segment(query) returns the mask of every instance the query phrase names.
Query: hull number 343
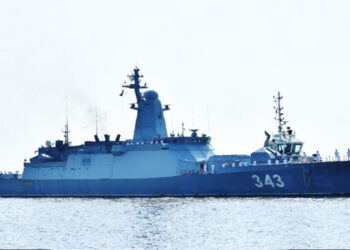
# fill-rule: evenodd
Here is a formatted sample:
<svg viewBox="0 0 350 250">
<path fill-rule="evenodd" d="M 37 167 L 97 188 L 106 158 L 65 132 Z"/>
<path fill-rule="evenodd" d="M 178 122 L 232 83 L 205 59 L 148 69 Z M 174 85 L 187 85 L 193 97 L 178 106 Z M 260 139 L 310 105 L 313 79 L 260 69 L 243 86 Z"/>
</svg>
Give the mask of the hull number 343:
<svg viewBox="0 0 350 250">
<path fill-rule="evenodd" d="M 285 184 L 279 174 L 274 174 L 271 176 L 268 174 L 266 174 L 264 178 L 261 178 L 257 175 L 255 174 L 251 176 L 255 183 L 254 183 L 256 187 L 261 188 L 270 186 L 270 187 L 274 188 L 276 187 L 281 188 L 285 187 Z"/>
</svg>

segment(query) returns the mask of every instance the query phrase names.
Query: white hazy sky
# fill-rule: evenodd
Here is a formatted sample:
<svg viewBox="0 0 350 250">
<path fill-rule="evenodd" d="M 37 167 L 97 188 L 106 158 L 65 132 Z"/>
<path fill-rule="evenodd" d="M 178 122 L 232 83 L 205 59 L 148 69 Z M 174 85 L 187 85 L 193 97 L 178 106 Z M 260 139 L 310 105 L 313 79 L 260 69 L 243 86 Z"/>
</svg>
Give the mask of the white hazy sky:
<svg viewBox="0 0 350 250">
<path fill-rule="evenodd" d="M 132 136 L 136 112 L 127 108 L 135 98 L 129 90 L 124 98 L 118 96 L 121 90 L 121 85 L 136 64 L 140 67 L 150 88 L 158 91 L 162 104 L 171 104 L 172 110 L 166 113 L 168 131 L 180 132 L 182 121 L 187 128 L 199 128 L 201 133 L 212 135 L 212 144 L 218 154 L 250 153 L 261 147 L 264 141 L 264 129 L 271 132 L 276 130 L 272 96 L 279 91 L 283 93 L 286 118 L 297 132 L 298 137 L 305 142 L 305 151 L 310 154 L 318 150 L 325 155 L 332 154 L 336 147 L 343 155 L 350 144 L 350 104 L 349 100 L 350 90 L 350 1 L 254 1 L 250 0 L 190 1 L 28 1 L 0 0 L 0 7 L 0 170 L 22 170 L 24 159 L 34 156 L 34 151 L 48 140 L 62 139 L 65 120 L 65 96 L 68 100 L 71 138 L 74 145 L 92 139 L 95 131 L 95 105 L 98 109 L 100 138 L 106 132 L 113 137 L 120 132 L 123 140 Z"/>
</svg>

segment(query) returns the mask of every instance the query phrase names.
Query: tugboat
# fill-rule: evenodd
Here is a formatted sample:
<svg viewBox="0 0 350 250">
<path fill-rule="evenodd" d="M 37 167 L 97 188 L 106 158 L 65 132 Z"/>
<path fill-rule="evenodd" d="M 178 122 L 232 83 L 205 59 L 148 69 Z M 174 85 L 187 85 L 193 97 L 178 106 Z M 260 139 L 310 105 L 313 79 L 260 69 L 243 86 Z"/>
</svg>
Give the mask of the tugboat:
<svg viewBox="0 0 350 250">
<path fill-rule="evenodd" d="M 82 145 L 72 146 L 69 140 L 68 119 L 64 131 L 64 140 L 56 140 L 55 143 L 47 142 L 45 147 L 39 147 L 37 154 L 24 164 L 23 174 L 0 174 L 0 196 L 5 197 L 157 197 L 168 196 L 179 197 L 194 196 L 199 197 L 214 196 L 345 196 L 350 194 L 350 161 L 327 162 L 315 161 L 300 155 L 304 143 L 295 137 L 295 132 L 289 127 L 285 130 L 286 122 L 283 117 L 280 92 L 275 98 L 278 132 L 272 136 L 265 131 L 266 139 L 263 147 L 249 155 L 215 155 L 210 144 L 211 138 L 205 134 L 199 135 L 197 129 L 192 129 L 189 137 L 185 135 L 184 130 L 176 136 L 172 133 L 168 135 L 163 112 L 170 110 L 169 105 L 162 105 L 157 92 L 151 90 L 140 92 L 148 86 L 140 84 L 142 76 L 139 69 L 135 68 L 130 76 L 130 83 L 122 86 L 134 90 L 137 101 L 129 106 L 138 113 L 133 138 L 122 141 L 119 133 L 114 140 L 106 133 L 102 141 L 96 133 L 93 141 L 85 141 Z"/>
<path fill-rule="evenodd" d="M 280 101 L 284 98 L 280 95 L 279 91 L 278 94 L 274 99 L 276 106 L 274 107 L 276 116 L 275 119 L 278 123 L 278 132 L 271 137 L 269 133 L 265 131 L 266 139 L 263 150 L 266 150 L 274 153 L 274 154 L 278 153 L 279 158 L 283 158 L 284 162 L 286 160 L 290 162 L 298 162 L 301 158 L 300 154 L 303 146 L 303 142 L 296 138 L 295 132 L 288 126 L 286 131 L 283 126 L 287 124 L 285 120 L 282 112 L 283 108 Z"/>
</svg>

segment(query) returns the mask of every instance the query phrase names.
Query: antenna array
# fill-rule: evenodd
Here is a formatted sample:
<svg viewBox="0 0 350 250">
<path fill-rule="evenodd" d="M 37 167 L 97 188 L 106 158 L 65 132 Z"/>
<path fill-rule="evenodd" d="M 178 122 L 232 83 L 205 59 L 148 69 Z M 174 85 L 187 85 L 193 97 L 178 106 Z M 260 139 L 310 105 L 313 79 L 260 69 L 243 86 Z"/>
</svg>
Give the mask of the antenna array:
<svg viewBox="0 0 350 250">
<path fill-rule="evenodd" d="M 287 124 L 287 120 L 286 122 L 284 118 L 284 113 L 282 113 L 283 108 L 281 104 L 281 100 L 283 99 L 283 96 L 280 95 L 280 92 L 278 92 L 278 95 L 273 97 L 276 104 L 275 105 L 274 110 L 275 108 L 275 113 L 276 115 L 274 119 L 277 120 L 278 124 L 278 130 L 279 134 L 283 134 L 284 132 L 283 126 Z"/>
</svg>

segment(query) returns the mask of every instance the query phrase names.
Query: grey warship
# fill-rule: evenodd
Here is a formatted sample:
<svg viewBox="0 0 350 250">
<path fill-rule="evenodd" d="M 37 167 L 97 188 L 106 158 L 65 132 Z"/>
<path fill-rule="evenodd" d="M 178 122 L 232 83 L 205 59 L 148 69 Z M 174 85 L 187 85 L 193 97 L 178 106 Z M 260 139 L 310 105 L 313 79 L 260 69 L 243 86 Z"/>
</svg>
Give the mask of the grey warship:
<svg viewBox="0 0 350 250">
<path fill-rule="evenodd" d="M 215 155 L 210 143 L 211 138 L 205 134 L 199 135 L 196 129 L 191 130 L 191 134 L 187 136 L 183 133 L 178 135 L 172 134 L 168 135 L 164 116 L 164 112 L 170 110 L 169 105 L 162 105 L 157 92 L 151 90 L 143 91 L 148 86 L 140 84 L 142 76 L 139 69 L 135 68 L 130 76 L 130 83 L 122 86 L 135 92 L 136 102 L 129 107 L 137 112 L 137 116 L 133 139 L 122 140 L 119 134 L 113 141 L 107 133 L 102 140 L 96 135 L 93 141 L 86 141 L 80 146 L 70 146 L 68 122 L 65 127 L 64 140 L 57 140 L 53 143 L 48 142 L 45 147 L 38 148 L 37 154 L 24 164 L 23 174 L 0 174 L 0 196 L 7 197 L 150 197 L 173 196 L 179 197 L 194 196 L 198 197 L 213 196 L 344 196 L 350 195 L 350 161 L 321 161 L 312 157 L 301 157 L 303 142 L 297 139 L 293 130 L 285 126 L 282 110 L 280 93 L 276 98 L 277 106 L 278 133 L 271 135 L 265 131 L 266 139 L 263 147 L 248 155 Z"/>
</svg>

